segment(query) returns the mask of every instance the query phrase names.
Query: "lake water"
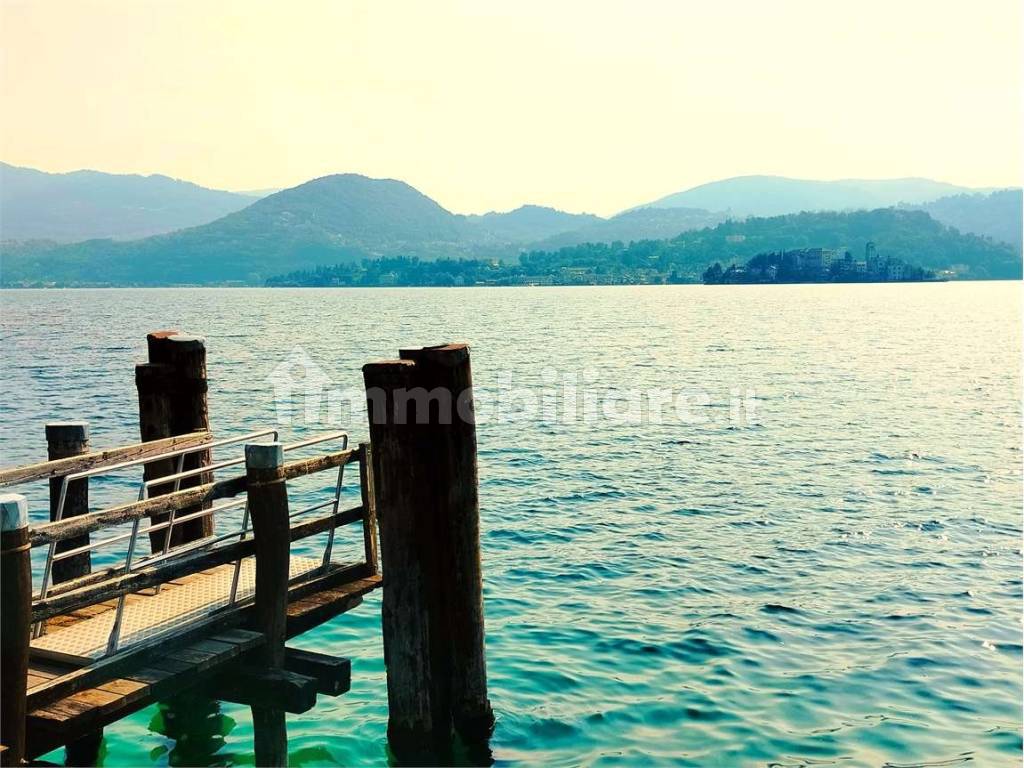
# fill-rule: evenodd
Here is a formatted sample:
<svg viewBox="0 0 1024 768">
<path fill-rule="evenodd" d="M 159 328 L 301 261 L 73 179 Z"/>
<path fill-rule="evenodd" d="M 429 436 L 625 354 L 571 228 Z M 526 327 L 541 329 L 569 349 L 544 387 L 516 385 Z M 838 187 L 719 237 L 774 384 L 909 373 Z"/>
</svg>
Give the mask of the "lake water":
<svg viewBox="0 0 1024 768">
<path fill-rule="evenodd" d="M 43 421 L 86 418 L 96 447 L 136 441 L 137 433 L 133 364 L 143 358 L 145 332 L 174 326 L 207 336 L 213 427 L 226 435 L 277 423 L 278 413 L 268 377 L 297 345 L 342 389 L 361 386 L 360 365 L 405 347 L 459 340 L 470 342 L 480 401 L 498 404 L 478 428 L 490 695 L 498 719 L 491 748 L 497 764 L 583 765 L 812 766 L 1019 765 L 1021 756 L 1022 600 L 1021 513 L 1021 291 L 1019 283 L 490 289 L 16 291 L 2 293 L 3 464 L 44 458 Z M 300 645 L 353 658 L 353 691 L 288 720 L 292 765 L 384 765 L 386 704 L 379 626 L 379 594 L 356 610 L 302 637 Z M 154 706 L 107 729 L 105 765 L 252 764 L 249 709 L 224 703 L 220 708 L 182 707 L 175 721 Z M 507 392 L 509 385 L 536 390 L 577 376 L 578 417 L 543 412 L 520 419 L 531 395 Z M 324 409 L 319 422 L 281 427 L 286 440 L 343 423 L 357 440 L 367 435 L 362 415 Z M 667 390 L 686 404 L 657 420 L 644 400 L 641 423 L 621 417 L 638 393 Z M 96 502 L 131 499 L 135 486 L 125 479 L 94 483 Z M 32 488 L 36 518 L 45 517 L 45 488 Z M 599 404 L 586 417 L 584 390 Z"/>
</svg>

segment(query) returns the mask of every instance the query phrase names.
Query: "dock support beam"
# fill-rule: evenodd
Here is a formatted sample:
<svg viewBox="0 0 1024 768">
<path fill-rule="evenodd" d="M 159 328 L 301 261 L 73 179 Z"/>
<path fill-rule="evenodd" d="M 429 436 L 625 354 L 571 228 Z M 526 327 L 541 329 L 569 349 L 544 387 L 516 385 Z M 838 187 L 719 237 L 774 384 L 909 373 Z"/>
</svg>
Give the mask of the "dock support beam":
<svg viewBox="0 0 1024 768">
<path fill-rule="evenodd" d="M 136 366 L 136 383 L 139 399 L 141 438 L 147 441 L 209 429 L 205 339 L 175 330 L 164 330 L 147 334 L 148 362 Z M 214 523 L 211 517 L 201 517 L 175 527 L 171 536 L 171 547 L 213 535 Z M 177 472 L 176 460 L 170 459 L 146 464 L 143 478 L 150 480 Z M 186 456 L 181 468 L 187 470 L 210 465 L 210 451 L 200 451 Z M 164 529 L 150 534 L 152 551 L 163 551 L 168 530 Z M 212 477 L 206 473 L 180 481 L 179 489 L 183 489 L 211 481 Z M 175 490 L 171 483 L 152 488 L 151 496 Z M 163 515 L 154 517 L 153 522 L 162 522 L 167 518 Z M 177 513 L 182 516 L 194 510 L 186 509 Z"/>
<path fill-rule="evenodd" d="M 369 364 L 363 367 L 370 423 L 376 507 L 379 516 L 384 585 L 382 616 L 389 701 L 389 741 L 399 758 L 450 749 L 453 728 L 466 743 L 486 742 L 494 723 L 487 695 L 480 545 L 476 440 L 469 349 L 464 343 L 400 351 L 400 359 Z"/>
<path fill-rule="evenodd" d="M 276 442 L 264 444 L 247 444 L 245 451 L 249 511 L 254 531 L 256 570 L 253 627 L 265 633 L 266 641 L 259 649 L 258 665 L 264 669 L 280 669 L 284 668 L 290 558 L 289 514 L 286 483 L 281 470 L 284 463 L 282 443 Z M 288 757 L 285 709 L 253 705 L 252 709 L 255 747 L 255 762 L 257 766 L 286 766 Z"/>
<path fill-rule="evenodd" d="M 0 752 L 0 759 L 3 765 L 19 766 L 25 758 L 27 687 L 32 584 L 28 527 L 28 507 L 25 497 L 17 494 L 5 493 L 0 495 L 0 600 L 3 606 L 3 619 L 0 623 L 0 738 L 4 748 Z"/>
<path fill-rule="evenodd" d="M 45 429 L 49 460 L 61 459 L 86 453 L 90 451 L 88 423 L 84 422 L 55 422 L 46 424 Z M 63 510 L 60 509 L 64 477 L 53 477 L 49 482 L 50 520 L 55 521 L 59 510 L 63 519 L 89 513 L 89 479 L 85 478 L 69 482 L 64 493 Z M 95 765 L 98 757 L 104 730 L 98 729 L 66 745 L 66 764 L 73 766 Z M 91 553 L 87 551 L 53 563 L 53 583 L 57 584 L 89 574 L 91 570 Z M 59 542 L 54 550 L 58 553 L 89 545 L 89 533 Z"/>
</svg>

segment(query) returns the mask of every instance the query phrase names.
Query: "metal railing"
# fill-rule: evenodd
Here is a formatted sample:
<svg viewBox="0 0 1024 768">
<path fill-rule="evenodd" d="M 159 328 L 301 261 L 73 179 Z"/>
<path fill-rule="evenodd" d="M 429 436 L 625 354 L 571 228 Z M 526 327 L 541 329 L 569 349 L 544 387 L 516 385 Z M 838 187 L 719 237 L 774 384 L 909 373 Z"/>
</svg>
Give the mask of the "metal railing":
<svg viewBox="0 0 1024 768">
<path fill-rule="evenodd" d="M 210 549 L 227 540 L 235 540 L 240 543 L 253 535 L 246 496 L 178 515 L 179 506 L 173 506 L 163 521 L 135 517 L 129 530 L 57 553 L 58 539 L 48 543 L 39 592 L 33 598 L 42 601 L 57 586 L 52 584 L 54 563 L 62 560 L 128 541 L 123 564 L 109 569 L 111 575 L 127 575 L 146 567 L 188 554 Z M 53 523 L 63 521 L 69 483 L 161 461 L 176 460 L 175 472 L 164 476 L 140 480 L 138 501 L 147 500 L 154 488 L 173 484 L 173 491 L 180 491 L 182 481 L 245 463 L 245 455 L 186 470 L 183 465 L 188 455 L 251 442 L 263 438 L 278 439 L 278 430 L 270 428 L 107 465 L 94 467 L 62 476 Z M 216 535 L 211 535 L 174 547 L 170 546 L 175 526 L 243 506 L 241 527 Z M 346 462 L 341 462 L 330 498 L 309 505 L 288 514 L 288 520 L 330 507 L 332 515 L 339 515 Z M 113 622 L 106 645 L 105 655 L 116 653 L 121 643 L 128 590 L 118 595 Z M 244 556 L 235 559 L 227 602 L 219 601 L 212 605 L 208 615 L 240 605 L 239 586 Z M 289 583 L 295 583 L 328 572 L 336 536 L 335 525 L 327 527 L 327 539 L 319 566 L 292 578 Z M 283 446 L 284 453 L 340 439 L 342 451 L 348 451 L 349 437 L 346 431 L 337 431 L 300 440 Z M 143 557 L 136 557 L 139 535 L 165 530 L 163 546 Z M 45 619 L 41 618 L 33 624 L 32 637 L 37 639 L 44 631 Z M 158 583 L 154 588 L 157 593 L 162 585 Z"/>
<path fill-rule="evenodd" d="M 174 490 L 179 491 L 183 465 L 186 455 L 245 442 L 267 436 L 277 439 L 278 433 L 277 429 L 266 429 L 230 438 L 226 438 L 201 445 L 173 450 L 157 455 L 84 470 L 63 476 L 54 521 L 62 521 L 69 482 L 107 474 L 134 467 L 177 457 L 177 473 L 165 479 L 161 478 L 162 482 L 174 481 Z M 123 573 L 129 573 L 138 533 L 173 527 L 173 518 L 166 523 L 159 523 L 140 530 L 139 519 L 135 520 L 131 531 L 58 553 L 56 551 L 57 541 L 49 545 L 43 571 L 38 599 L 43 599 L 48 595 L 54 562 L 130 539 Z M 124 595 L 118 605 L 119 612 L 115 620 L 115 631 L 119 632 L 123 609 Z M 38 638 L 43 633 L 44 622 L 37 622 L 32 629 L 32 638 Z M 143 481 L 139 499 L 144 498 L 151 483 Z M 169 529 L 165 539 L 169 544 L 171 533 Z M 211 514 L 216 510 L 200 510 L 205 514 Z M 202 471 L 211 471 L 211 467 L 204 467 Z M 204 515 L 192 514 L 189 519 Z"/>
<path fill-rule="evenodd" d="M 60 479 L 60 494 L 57 498 L 57 509 L 52 521 L 56 522 L 63 519 L 63 512 L 68 496 L 68 484 L 73 481 L 110 473 L 168 459 L 178 458 L 179 474 L 186 455 L 198 453 L 271 435 L 278 438 L 278 429 L 264 429 L 235 437 L 226 437 L 222 439 L 179 449 L 155 456 L 87 469 L 64 476 Z M 124 534 L 90 543 L 84 546 L 58 553 L 56 549 L 56 542 L 50 544 L 43 567 L 43 577 L 39 592 L 39 599 L 45 598 L 49 590 L 54 561 L 64 559 L 123 541 L 138 534 L 134 529 L 130 534 Z M 175 490 L 179 488 L 180 479 L 175 484 Z M 39 626 L 37 625 L 35 636 L 39 635 Z"/>
<path fill-rule="evenodd" d="M 168 520 L 140 528 L 141 517 L 134 521 L 129 544 L 123 573 L 129 573 L 135 568 L 156 563 L 186 553 L 207 549 L 221 542 L 237 537 L 242 542 L 250 533 L 247 497 L 176 517 L 176 508 L 170 512 Z M 206 537 L 193 543 L 169 549 L 174 525 L 214 514 L 219 511 L 244 505 L 241 528 L 218 535 Z M 140 500 L 147 498 L 150 487 L 174 481 L 176 490 L 181 480 L 217 469 L 244 464 L 244 457 L 189 470 L 179 471 L 175 474 L 144 481 L 140 490 Z M 163 550 L 133 563 L 133 555 L 139 534 L 167 528 Z M 283 451 L 288 452 L 334 440 L 342 440 L 342 451 L 348 448 L 348 433 L 343 431 L 338 431 L 284 445 Z M 289 515 L 290 519 L 331 505 L 333 514 L 338 512 L 344 476 L 345 465 L 341 464 L 332 499 L 303 508 Z M 106 648 L 107 656 L 118 650 L 127 594 L 119 596 L 114 621 Z M 227 605 L 212 607 L 211 612 L 233 607 L 238 603 L 238 589 L 243 558 L 235 561 Z M 336 529 L 330 527 L 321 567 L 325 570 L 329 564 Z M 264 436 L 270 432 L 260 435 L 251 435 L 246 437 Z M 273 434 L 276 440 L 277 433 L 274 429 Z M 154 590 L 159 592 L 160 584 Z"/>
<path fill-rule="evenodd" d="M 226 438 L 201 445 L 177 449 L 154 456 L 135 459 L 111 465 L 101 466 L 65 475 L 62 479 L 56 512 L 53 518 L 53 522 L 62 521 L 69 483 L 75 481 L 172 458 L 178 458 L 179 473 L 186 455 L 253 440 L 271 435 L 276 439 L 278 434 L 277 429 L 266 429 L 234 437 Z M 42 576 L 39 599 L 45 598 L 49 591 L 53 562 L 122 541 L 131 536 L 133 544 L 137 535 L 138 521 L 136 521 L 132 532 L 101 540 L 61 553 L 56 553 L 57 541 L 49 545 Z M 36 624 L 33 636 L 38 637 L 41 630 L 41 624 Z M 176 482 L 175 491 L 179 488 L 180 479 Z"/>
</svg>

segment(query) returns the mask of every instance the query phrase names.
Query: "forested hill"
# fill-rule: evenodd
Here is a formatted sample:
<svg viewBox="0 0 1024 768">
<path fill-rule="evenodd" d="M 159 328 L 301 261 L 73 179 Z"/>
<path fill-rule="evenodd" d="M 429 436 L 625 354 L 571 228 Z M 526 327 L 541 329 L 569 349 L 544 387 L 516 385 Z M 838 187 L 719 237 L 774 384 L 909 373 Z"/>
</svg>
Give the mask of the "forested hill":
<svg viewBox="0 0 1024 768">
<path fill-rule="evenodd" d="M 890 208 L 850 213 L 822 212 L 732 221 L 662 240 L 583 244 L 550 251 L 534 251 L 520 255 L 518 263 L 507 264 L 487 259 L 448 259 L 431 262 L 405 258 L 352 263 L 287 274 L 268 280 L 269 285 L 317 286 L 322 285 L 471 285 L 656 283 L 696 281 L 710 263 L 742 263 L 759 253 L 810 247 L 843 248 L 859 255 L 868 241 L 875 242 L 879 254 L 936 270 L 953 269 L 959 278 L 1021 278 L 1021 261 L 1012 246 L 973 235 L 965 235 L 936 221 L 923 212 Z"/>
<path fill-rule="evenodd" d="M 429 258 L 460 257 L 514 258 L 529 243 L 578 230 L 594 230 L 582 238 L 587 241 L 611 239 L 626 231 L 631 238 L 672 235 L 706 222 L 707 212 L 687 210 L 637 214 L 609 220 L 529 205 L 509 212 L 472 216 L 456 215 L 404 182 L 346 173 L 323 177 L 268 196 L 214 222 L 170 233 L 128 242 L 100 239 L 64 244 L 49 241 L 3 242 L 0 281 L 7 285 L 43 284 L 90 285 L 261 284 L 267 277 L 287 271 L 388 256 Z"/>
<path fill-rule="evenodd" d="M 870 239 L 889 256 L 936 270 L 952 269 L 963 278 L 1020 277 L 1022 264 L 1013 246 L 962 233 L 935 220 L 923 211 L 893 208 L 853 212 L 818 212 L 726 221 L 694 230 L 712 213 L 675 209 L 661 222 L 661 211 L 643 210 L 601 221 L 582 217 L 586 242 L 562 246 L 553 238 L 534 246 L 509 241 L 533 227 L 553 229 L 578 225 L 580 217 L 542 209 L 528 209 L 473 219 L 453 214 L 405 183 L 346 174 L 324 177 L 259 200 L 247 208 L 202 226 L 130 242 L 98 240 L 72 244 L 4 244 L 0 280 L 6 285 L 44 284 L 89 285 L 261 284 L 272 276 L 330 265 L 357 265 L 380 257 L 432 259 L 515 259 L 521 251 L 528 251 L 517 263 L 534 265 L 541 275 L 554 276 L 560 269 L 575 268 L 589 274 L 615 276 L 619 282 L 685 276 L 696 279 L 711 262 L 743 262 L 759 252 L 808 247 L 842 248 L 859 254 Z M 419 267 L 414 282 L 432 278 L 444 283 L 447 267 Z"/>
<path fill-rule="evenodd" d="M 425 255 L 450 253 L 459 246 L 460 228 L 455 216 L 402 181 L 371 179 L 351 173 L 320 178 L 261 199 L 244 209 L 205 225 L 127 243 L 98 239 L 54 248 L 34 250 L 30 247 L 5 247 L 3 281 L 46 280 L 62 284 L 169 285 L 187 283 L 257 283 L 289 266 L 309 267 L 326 261 L 337 262 L 390 252 L 410 252 Z"/>
<path fill-rule="evenodd" d="M 989 237 L 995 240 L 1009 243 L 1015 247 L 1019 254 L 1022 250 L 1024 195 L 1020 188 L 995 191 L 989 194 L 964 194 L 943 198 L 915 207 L 926 212 L 940 222 L 955 227 L 962 232 L 969 232 Z"/>
<path fill-rule="evenodd" d="M 863 253 L 866 242 L 875 242 L 880 253 L 934 270 L 953 269 L 959 277 L 968 279 L 1007 278 L 1019 279 L 1022 275 L 1021 259 L 1013 246 L 959 231 L 938 222 L 922 211 L 886 208 L 869 211 L 800 213 L 774 217 L 726 221 L 714 227 L 686 232 L 671 239 L 623 244 L 585 244 L 550 252 L 534 252 L 522 255 L 523 263 L 566 267 L 585 266 L 597 269 L 612 269 L 619 265 L 654 265 L 662 272 L 696 277 L 711 263 L 742 263 L 757 254 L 769 251 L 816 247 L 845 249 L 857 254 Z"/>
</svg>

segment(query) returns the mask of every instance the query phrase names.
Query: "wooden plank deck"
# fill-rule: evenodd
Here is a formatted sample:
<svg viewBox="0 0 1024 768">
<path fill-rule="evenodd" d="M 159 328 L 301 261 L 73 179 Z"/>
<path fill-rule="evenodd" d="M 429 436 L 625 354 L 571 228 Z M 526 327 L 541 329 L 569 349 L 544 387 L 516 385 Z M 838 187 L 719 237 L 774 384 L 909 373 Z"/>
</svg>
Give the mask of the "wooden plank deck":
<svg viewBox="0 0 1024 768">
<path fill-rule="evenodd" d="M 210 676 L 241 660 L 263 642 L 263 634 L 247 629 L 211 630 L 210 636 L 174 647 L 170 646 L 156 658 L 140 662 L 138 667 L 31 710 L 27 720 L 28 756 L 34 758 L 171 695 L 209 680 Z M 381 575 L 372 575 L 311 592 L 297 588 L 287 608 L 287 635 L 292 638 L 359 605 L 364 595 L 381 585 Z M 30 692 L 76 669 L 77 665 L 36 658 L 31 661 L 29 673 Z M 112 620 L 114 601 L 109 601 L 96 612 L 88 612 L 58 628 L 51 628 L 44 637 L 54 637 L 77 626 L 107 616 Z M 161 593 L 185 589 L 205 579 L 222 577 L 216 573 L 204 572 L 186 577 L 162 589 Z M 241 623 L 248 618 L 251 608 L 237 612 Z M 157 599 L 154 595 L 139 595 L 141 601 Z M 217 572 L 232 565 L 210 570 Z"/>
</svg>

